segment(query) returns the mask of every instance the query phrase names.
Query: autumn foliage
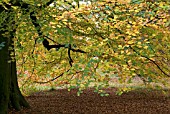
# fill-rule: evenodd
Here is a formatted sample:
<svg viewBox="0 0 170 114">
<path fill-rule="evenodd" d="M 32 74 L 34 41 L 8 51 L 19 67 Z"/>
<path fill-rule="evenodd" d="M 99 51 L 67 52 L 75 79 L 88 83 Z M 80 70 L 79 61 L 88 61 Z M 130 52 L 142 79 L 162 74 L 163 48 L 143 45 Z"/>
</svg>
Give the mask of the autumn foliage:
<svg viewBox="0 0 170 114">
<path fill-rule="evenodd" d="M 27 13 L 18 8 L 17 10 L 18 16 L 18 21 L 19 25 L 17 31 L 17 35 L 15 40 L 18 75 L 21 89 L 24 88 L 34 88 L 40 84 L 50 85 L 51 87 L 62 86 L 69 88 L 69 89 L 78 87 L 80 91 L 78 95 L 80 94 L 82 90 L 88 87 L 95 87 L 99 93 L 103 93 L 102 88 L 108 87 L 114 84 L 113 79 L 116 78 L 119 82 L 124 85 L 121 89 L 123 91 L 128 91 L 133 89 L 127 85 L 133 83 L 133 79 L 137 77 L 141 80 L 145 86 L 159 89 L 163 87 L 164 88 L 169 86 L 170 68 L 170 3 L 161 1 L 151 2 L 136 0 L 129 1 L 127 2 L 102 0 L 102 2 L 93 2 L 87 5 L 82 5 L 73 7 L 66 2 L 56 1 L 54 5 L 46 8 L 37 9 L 35 17 L 38 17 L 37 23 L 41 26 L 40 30 L 42 35 L 37 34 L 37 29 L 32 23 Z M 49 51 L 43 47 L 42 42 L 44 38 L 48 40 L 51 45 L 63 44 L 66 46 L 57 50 L 53 49 Z M 70 44 L 72 48 L 85 51 L 87 53 L 82 53 L 71 51 L 71 57 L 73 61 L 71 68 L 69 61 L 68 48 Z M 38 5 L 41 5 L 41 3 L 34 2 Z M 37 8 L 32 6 L 32 10 Z"/>
</svg>

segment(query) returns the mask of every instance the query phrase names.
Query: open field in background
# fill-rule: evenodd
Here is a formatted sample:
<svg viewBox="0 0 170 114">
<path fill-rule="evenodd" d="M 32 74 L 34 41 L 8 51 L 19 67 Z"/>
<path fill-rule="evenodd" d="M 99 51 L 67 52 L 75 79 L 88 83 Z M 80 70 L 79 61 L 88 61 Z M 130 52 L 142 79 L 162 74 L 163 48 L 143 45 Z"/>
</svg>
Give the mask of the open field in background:
<svg viewBox="0 0 170 114">
<path fill-rule="evenodd" d="M 142 80 L 138 77 L 135 77 L 132 81 L 131 83 L 120 83 L 118 77 L 115 77 L 110 79 L 108 88 L 120 88 L 121 91 L 121 88 L 126 88 L 124 87 L 130 88 L 130 89 L 126 91 L 126 92 L 137 89 L 137 90 L 140 89 L 148 89 L 148 88 L 152 90 L 156 89 L 160 90 L 162 89 L 163 91 L 161 92 L 166 92 L 163 90 L 167 90 L 170 89 L 170 82 L 169 84 L 170 80 L 169 79 L 165 79 L 167 83 L 167 86 L 166 87 L 161 84 L 162 83 L 157 83 L 153 82 L 148 85 L 145 85 Z M 33 93 L 43 91 L 53 90 L 68 89 L 66 88 L 70 85 L 66 83 L 65 83 L 58 85 L 53 84 L 53 82 L 45 84 L 40 84 L 34 83 L 28 86 L 24 86 L 24 87 L 20 85 L 21 91 L 22 89 L 23 94 L 27 96 L 28 96 Z M 92 87 L 93 88 L 95 84 L 93 83 L 91 83 L 89 87 Z M 22 79 L 23 78 L 19 79 L 20 80 L 22 80 Z M 19 80 L 19 85 L 20 83 L 20 82 Z M 158 88 L 161 87 L 163 88 Z M 158 86 L 160 87 L 157 87 Z"/>
</svg>

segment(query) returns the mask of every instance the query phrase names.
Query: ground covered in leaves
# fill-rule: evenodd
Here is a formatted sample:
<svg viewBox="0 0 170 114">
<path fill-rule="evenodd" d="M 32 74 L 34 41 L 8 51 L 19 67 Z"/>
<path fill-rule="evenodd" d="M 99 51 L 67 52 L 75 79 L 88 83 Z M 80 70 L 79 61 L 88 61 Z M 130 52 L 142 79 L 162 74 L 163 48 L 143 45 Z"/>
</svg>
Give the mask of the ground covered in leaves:
<svg viewBox="0 0 170 114">
<path fill-rule="evenodd" d="M 125 93 L 120 96 L 115 95 L 115 89 L 113 88 L 109 88 L 111 89 L 106 89 L 106 91 L 111 94 L 110 95 L 106 97 L 101 97 L 99 94 L 95 93 L 93 89 L 89 89 L 85 90 L 81 96 L 77 96 L 77 90 L 75 89 L 71 90 L 70 92 L 65 89 L 61 89 L 52 91 L 41 92 L 35 93 L 25 99 L 30 103 L 31 107 L 30 109 L 23 109 L 19 112 L 12 110 L 9 111 L 9 114 L 170 114 L 170 97 L 167 95 L 163 94 L 159 91 L 137 90 L 126 93 Z"/>
</svg>

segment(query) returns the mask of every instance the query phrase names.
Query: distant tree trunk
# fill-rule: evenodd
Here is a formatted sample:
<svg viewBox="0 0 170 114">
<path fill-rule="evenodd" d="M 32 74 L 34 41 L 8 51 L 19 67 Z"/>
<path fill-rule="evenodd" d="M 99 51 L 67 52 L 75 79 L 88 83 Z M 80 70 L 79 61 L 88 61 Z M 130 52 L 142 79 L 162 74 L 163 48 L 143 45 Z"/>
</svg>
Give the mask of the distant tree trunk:
<svg viewBox="0 0 170 114">
<path fill-rule="evenodd" d="M 6 24 L 0 27 L 4 29 L 0 29 L 0 43 L 5 42 L 5 46 L 0 49 L 0 114 L 7 114 L 9 106 L 10 107 L 12 107 L 16 109 L 16 110 L 20 110 L 22 106 L 25 107 L 29 107 L 29 105 L 25 99 L 22 95 L 20 91 L 18 86 L 17 75 L 16 64 L 14 46 L 14 42 L 13 40 L 16 29 L 10 30 L 8 30 L 7 26 L 11 26 L 13 25 L 8 25 L 8 21 L 10 21 L 11 20 L 6 20 Z M 3 10 L 2 9 L 4 8 L 0 7 L 0 14 Z M 9 13 L 9 12 L 10 11 L 6 12 Z M 4 34 L 5 32 L 5 36 Z"/>
</svg>

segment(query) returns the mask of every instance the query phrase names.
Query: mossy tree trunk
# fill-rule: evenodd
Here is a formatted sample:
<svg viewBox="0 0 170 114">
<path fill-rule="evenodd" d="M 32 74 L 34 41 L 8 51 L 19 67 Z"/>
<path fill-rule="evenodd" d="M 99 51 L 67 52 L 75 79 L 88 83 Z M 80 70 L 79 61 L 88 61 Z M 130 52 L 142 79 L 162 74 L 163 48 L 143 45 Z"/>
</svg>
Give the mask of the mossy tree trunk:
<svg viewBox="0 0 170 114">
<path fill-rule="evenodd" d="M 9 106 L 10 107 L 17 109 L 15 110 L 20 110 L 22 106 L 25 107 L 29 107 L 29 105 L 21 93 L 18 86 L 17 76 L 16 63 L 15 57 L 14 44 L 13 39 L 15 34 L 16 28 L 15 28 L 11 30 L 10 31 L 9 26 L 14 26 L 9 24 L 11 20 L 11 17 L 9 20 L 7 19 L 5 24 L 2 24 L 1 27 L 3 29 L 0 29 L 0 45 L 3 41 L 5 44 L 5 45 L 3 48 L 1 45 L 0 54 L 0 114 L 7 114 Z M 10 10 L 9 10 L 5 13 L 10 13 Z M 2 7 L 0 7 L 1 8 L 0 13 L 2 12 Z"/>
</svg>

